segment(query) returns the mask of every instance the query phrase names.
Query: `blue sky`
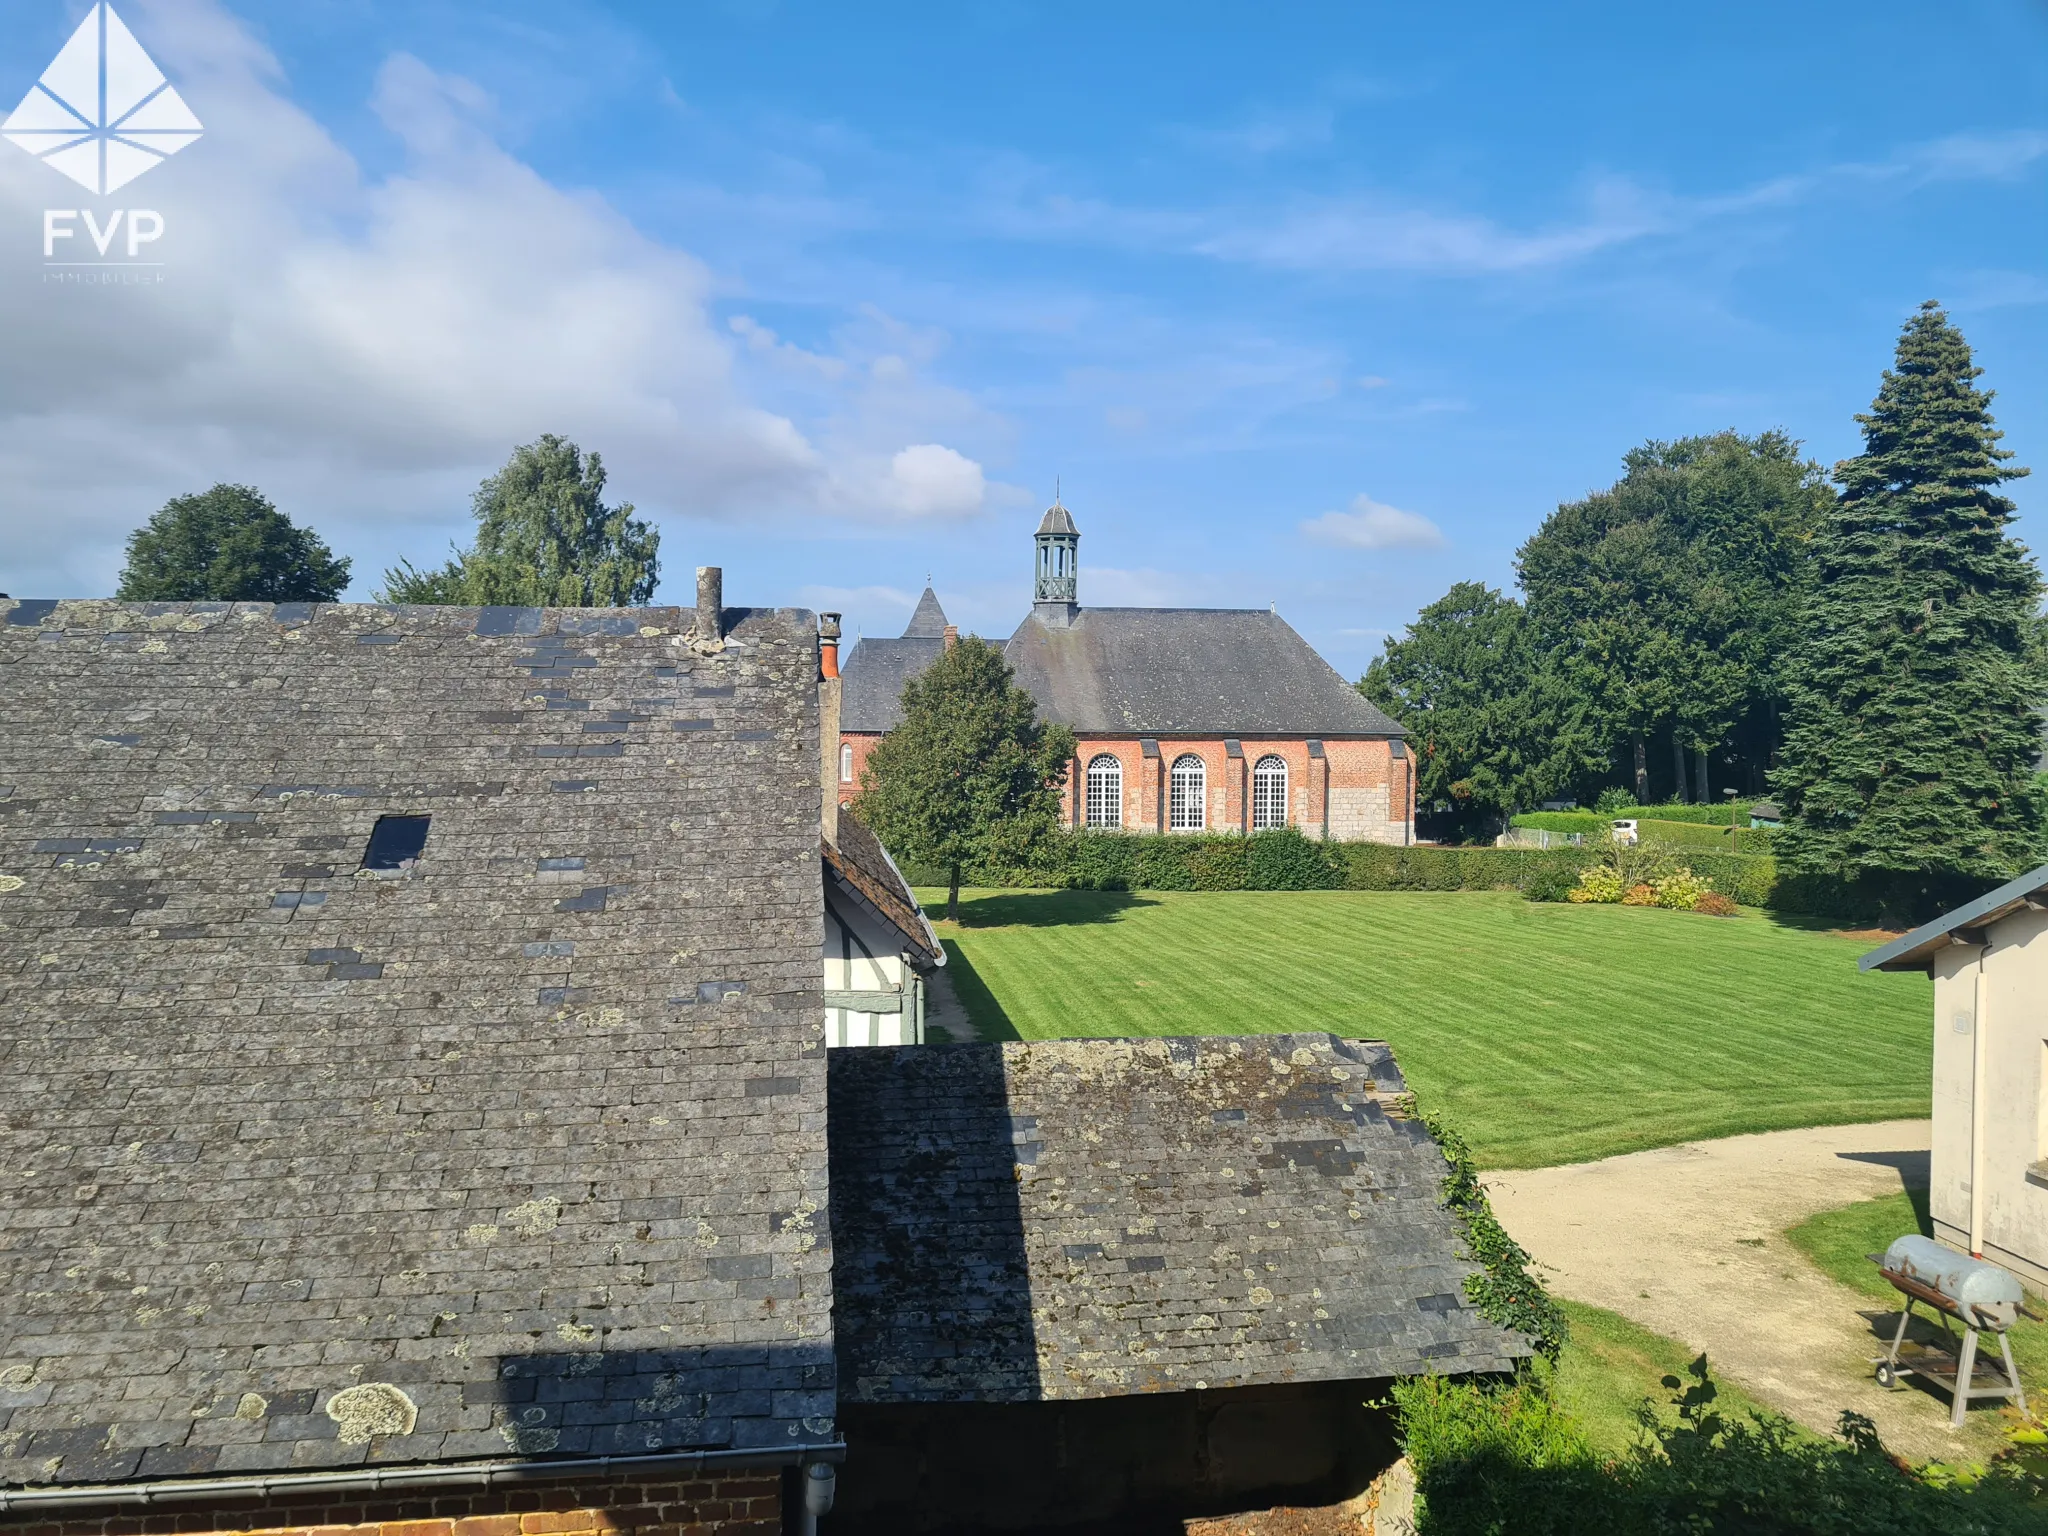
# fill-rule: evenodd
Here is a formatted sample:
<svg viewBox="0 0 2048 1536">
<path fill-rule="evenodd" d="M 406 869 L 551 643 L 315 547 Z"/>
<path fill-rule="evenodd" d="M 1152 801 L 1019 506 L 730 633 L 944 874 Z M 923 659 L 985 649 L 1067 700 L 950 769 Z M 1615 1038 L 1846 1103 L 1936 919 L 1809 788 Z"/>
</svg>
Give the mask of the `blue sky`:
<svg viewBox="0 0 2048 1536">
<path fill-rule="evenodd" d="M 53 293 L 39 281 L 40 209 L 67 198 L 55 173 L 0 144 L 0 480 L 0 590 L 68 595 L 110 590 L 124 533 L 175 491 L 251 479 L 357 561 L 359 597 L 399 554 L 432 560 L 465 531 L 467 492 L 518 441 L 557 429 L 606 454 L 614 492 L 662 522 L 667 598 L 687 602 L 693 565 L 722 563 L 732 600 L 844 608 L 851 628 L 895 634 L 928 572 L 963 626 L 1006 634 L 1028 599 L 1029 533 L 1057 478 L 1081 528 L 1083 601 L 1279 607 L 1347 676 L 1452 580 L 1512 581 L 1512 552 L 1556 503 L 1612 481 L 1625 450 L 1648 437 L 1784 427 L 1825 463 L 1849 454 L 1900 322 L 1923 297 L 1942 298 L 1974 344 L 2020 462 L 2048 463 L 2048 5 L 2023 3 L 1618 6 L 820 5 L 771 0 L 655 5 L 129 1 L 119 9 L 207 126 L 207 138 L 134 186 L 167 215 L 165 283 L 148 293 Z M 85 12 L 77 0 L 0 0 L 0 106 L 13 103 Z"/>
</svg>

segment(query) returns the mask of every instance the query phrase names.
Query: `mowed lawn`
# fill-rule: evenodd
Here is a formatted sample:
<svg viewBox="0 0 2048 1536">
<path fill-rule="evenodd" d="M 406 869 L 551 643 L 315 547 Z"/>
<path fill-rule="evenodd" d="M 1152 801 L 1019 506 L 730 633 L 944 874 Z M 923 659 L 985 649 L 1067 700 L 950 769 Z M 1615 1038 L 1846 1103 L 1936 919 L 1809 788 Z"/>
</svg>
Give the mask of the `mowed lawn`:
<svg viewBox="0 0 2048 1536">
<path fill-rule="evenodd" d="M 1932 986 L 1923 976 L 1858 973 L 1855 959 L 1873 943 L 1783 924 L 1753 911 L 1729 920 L 1653 909 L 1528 903 L 1512 893 L 1134 893 L 977 891 L 964 894 L 961 924 L 941 924 L 958 993 L 984 1037 L 1137 1036 L 1313 1031 L 1389 1040 L 1423 1106 L 1448 1111 L 1487 1167 L 1568 1163 L 1706 1136 L 1928 1114 Z M 943 912 L 943 892 L 921 892 L 931 912 Z"/>
</svg>

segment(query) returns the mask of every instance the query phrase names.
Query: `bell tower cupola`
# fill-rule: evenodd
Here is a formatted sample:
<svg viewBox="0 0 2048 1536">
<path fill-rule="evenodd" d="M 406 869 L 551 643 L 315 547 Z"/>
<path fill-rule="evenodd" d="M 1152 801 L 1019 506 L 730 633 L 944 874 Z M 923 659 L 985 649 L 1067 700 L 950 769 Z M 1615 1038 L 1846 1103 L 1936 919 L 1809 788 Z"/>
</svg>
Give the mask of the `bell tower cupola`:
<svg viewBox="0 0 2048 1536">
<path fill-rule="evenodd" d="M 1061 503 L 1056 492 L 1054 504 L 1045 512 L 1035 536 L 1034 618 L 1053 627 L 1069 627 L 1077 614 L 1079 532 L 1068 510 Z"/>
</svg>

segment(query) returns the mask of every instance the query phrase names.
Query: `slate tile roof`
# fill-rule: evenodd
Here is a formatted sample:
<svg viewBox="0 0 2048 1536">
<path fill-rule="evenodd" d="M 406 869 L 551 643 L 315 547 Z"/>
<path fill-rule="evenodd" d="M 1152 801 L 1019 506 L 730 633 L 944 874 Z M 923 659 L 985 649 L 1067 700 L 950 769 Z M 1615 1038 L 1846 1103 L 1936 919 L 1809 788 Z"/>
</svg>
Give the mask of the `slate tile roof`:
<svg viewBox="0 0 2048 1536">
<path fill-rule="evenodd" d="M 0 1363 L 0 1482 L 86 1481 L 488 1456 L 814 1443 L 832 1439 L 834 1404 L 820 983 L 815 624 L 803 612 L 727 610 L 733 644 L 711 655 L 692 642 L 690 610 L 587 611 L 0 602 Z M 373 824 L 386 813 L 432 817 L 422 857 L 395 872 L 358 872 Z"/>
<path fill-rule="evenodd" d="M 1321 737 L 1400 736 L 1403 728 L 1351 688 L 1279 615 L 1267 611 L 1083 607 L 1068 627 L 1049 626 L 1027 616 L 1004 647 L 1018 684 L 1033 693 L 1042 719 L 1062 723 L 1079 733 L 1114 735 L 1204 735 Z"/>
<path fill-rule="evenodd" d="M 917 900 L 883 845 L 849 808 L 841 807 L 838 816 L 838 845 L 824 844 L 823 853 L 827 870 L 902 935 L 904 946 L 925 967 L 945 964 L 942 948 Z"/>
<path fill-rule="evenodd" d="M 943 651 L 942 637 L 907 636 L 894 638 L 861 638 L 850 650 L 842 667 L 841 729 L 846 732 L 881 734 L 892 729 L 903 720 L 901 702 L 904 685 L 934 663 Z"/>
<path fill-rule="evenodd" d="M 943 639 L 948 620 L 933 589 L 928 585 L 922 593 L 904 633 L 904 637 L 936 639 Z"/>
<path fill-rule="evenodd" d="M 1445 1159 L 1406 1109 L 1404 1083 L 1385 1044 L 1303 1034 L 1221 1039 L 1093 1040 L 834 1050 L 829 1063 L 836 1308 L 842 1399 L 854 1402 L 1074 1399 L 1193 1388 L 1508 1369 L 1527 1342 L 1481 1319 L 1462 1299 L 1470 1264 L 1440 1200 Z"/>
<path fill-rule="evenodd" d="M 1116 736 L 1173 735 L 1317 737 L 1400 737 L 1403 727 L 1357 693 L 1284 619 L 1268 611 L 1083 607 L 1069 627 L 1048 626 L 1028 616 L 1003 647 L 1018 683 L 1034 695 L 1041 719 L 1065 724 L 1079 733 Z M 937 659 L 943 646 L 936 632 L 888 639 L 861 639 L 843 665 L 842 730 L 880 734 L 900 723 L 902 687 Z"/>
</svg>

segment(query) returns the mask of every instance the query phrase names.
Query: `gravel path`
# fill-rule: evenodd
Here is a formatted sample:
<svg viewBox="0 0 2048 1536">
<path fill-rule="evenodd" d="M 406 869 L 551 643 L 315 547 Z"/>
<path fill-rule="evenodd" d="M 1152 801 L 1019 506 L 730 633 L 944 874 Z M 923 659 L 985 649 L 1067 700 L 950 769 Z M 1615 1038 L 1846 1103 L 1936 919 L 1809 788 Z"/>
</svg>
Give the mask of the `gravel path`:
<svg viewBox="0 0 2048 1536">
<path fill-rule="evenodd" d="M 1551 1288 L 1570 1299 L 1606 1308 L 1706 1353 L 1715 1368 L 1789 1416 L 1818 1431 L 1833 1432 L 1843 1408 L 1870 1416 L 1892 1450 L 1916 1459 L 1980 1454 L 1995 1413 L 1979 1410 L 1961 1436 L 1946 1426 L 1946 1400 L 1920 1391 L 1883 1392 L 1871 1379 L 1868 1361 L 1878 1350 L 1872 1324 L 1887 1315 L 1871 1301 L 1822 1275 L 1781 1234 L 1811 1214 L 1927 1184 L 1930 1123 L 1918 1120 L 1758 1134 L 1687 1144 L 1583 1164 L 1494 1174 L 1486 1180 L 1499 1220 L 1539 1263 Z"/>
</svg>

